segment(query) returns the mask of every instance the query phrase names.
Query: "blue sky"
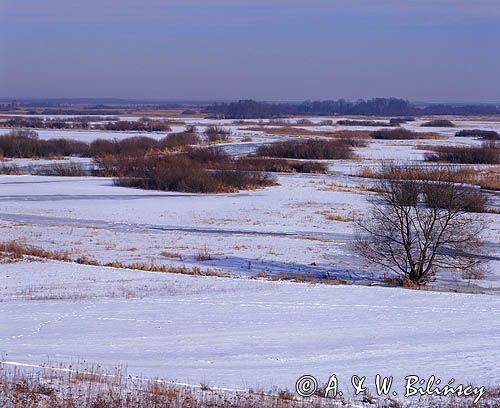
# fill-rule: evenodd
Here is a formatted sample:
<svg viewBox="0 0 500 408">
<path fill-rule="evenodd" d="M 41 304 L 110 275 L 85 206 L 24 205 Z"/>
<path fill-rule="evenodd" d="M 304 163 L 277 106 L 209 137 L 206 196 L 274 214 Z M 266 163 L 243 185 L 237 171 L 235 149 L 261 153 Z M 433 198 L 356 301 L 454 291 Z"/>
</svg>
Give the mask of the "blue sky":
<svg viewBox="0 0 500 408">
<path fill-rule="evenodd" d="M 500 39 L 500 0 L 453 1 L 339 0 L 123 0 L 119 1 L 103 0 L 0 0 L 0 96 L 27 97 L 87 97 L 229 99 L 250 98 L 273 100 L 290 100 L 395 96 L 418 100 L 500 101 L 500 56 L 498 43 Z"/>
</svg>

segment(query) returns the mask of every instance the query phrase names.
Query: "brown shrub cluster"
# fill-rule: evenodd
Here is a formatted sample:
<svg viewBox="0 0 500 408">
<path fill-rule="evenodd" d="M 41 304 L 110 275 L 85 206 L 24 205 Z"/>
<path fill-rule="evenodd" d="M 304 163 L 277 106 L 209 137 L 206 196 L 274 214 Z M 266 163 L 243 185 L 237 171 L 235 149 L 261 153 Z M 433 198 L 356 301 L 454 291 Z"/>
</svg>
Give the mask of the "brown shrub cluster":
<svg viewBox="0 0 500 408">
<path fill-rule="evenodd" d="M 354 126 L 375 127 L 380 127 L 399 126 L 399 124 L 397 124 L 386 122 L 377 121 L 369 120 L 353 120 L 347 119 L 345 120 L 341 120 L 337 121 L 337 125 L 348 126 Z"/>
<path fill-rule="evenodd" d="M 232 162 L 232 165 L 239 170 L 252 171 L 280 172 L 289 173 L 327 173 L 327 167 L 324 163 L 307 161 L 291 160 L 276 158 L 254 157 L 243 157 Z"/>
<path fill-rule="evenodd" d="M 221 162 L 216 160 L 217 152 L 201 150 L 192 155 L 199 155 L 200 159 L 196 160 L 188 154 L 177 154 L 158 156 L 137 157 L 125 156 L 111 156 L 100 158 L 97 163 L 105 175 L 116 177 L 115 184 L 120 186 L 167 191 L 175 191 L 195 193 L 219 193 L 236 192 L 242 189 L 253 189 L 277 184 L 274 178 L 264 173 L 227 169 L 228 165 L 224 156 Z M 216 163 L 222 168 L 214 169 Z"/>
<path fill-rule="evenodd" d="M 392 140 L 402 140 L 425 139 L 433 139 L 442 138 L 443 136 L 436 133 L 424 132 L 415 132 L 407 129 L 401 128 L 396 129 L 385 129 L 374 131 L 370 135 L 373 139 Z"/>
<path fill-rule="evenodd" d="M 49 165 L 41 167 L 40 171 L 36 172 L 38 174 L 48 176 L 53 176 L 76 177 L 80 177 L 88 175 L 85 166 L 80 163 L 71 162 L 67 163 L 53 163 Z"/>
<path fill-rule="evenodd" d="M 75 155 L 84 156 L 88 155 L 88 146 L 86 143 L 71 139 L 51 139 L 47 140 L 39 139 L 37 132 L 30 130 L 13 130 L 7 134 L 0 136 L 0 157 L 23 158 L 41 157 L 48 158 Z"/>
<path fill-rule="evenodd" d="M 188 129 L 187 131 L 181 132 L 169 134 L 169 135 L 160 141 L 161 148 L 170 150 L 190 145 L 196 145 L 201 143 L 199 136 L 195 132 Z"/>
<path fill-rule="evenodd" d="M 488 198 L 483 192 L 478 189 L 463 185 L 477 182 L 477 172 L 470 169 L 455 168 L 447 166 L 432 167 L 424 166 L 383 166 L 380 170 L 376 171 L 369 169 L 362 169 L 359 175 L 363 177 L 367 177 L 399 182 L 401 187 L 400 191 L 406 197 L 400 197 L 401 201 L 408 201 L 408 206 L 417 199 L 418 194 L 423 193 L 426 197 L 426 204 L 431 207 L 444 208 L 450 205 L 447 189 L 451 189 L 456 188 L 452 183 L 461 188 L 461 192 L 458 198 L 461 201 L 455 205 L 460 205 L 461 209 L 466 212 L 488 212 Z"/>
<path fill-rule="evenodd" d="M 354 153 L 351 145 L 343 140 L 309 140 L 305 141 L 290 141 L 278 142 L 260 146 L 257 151 L 257 155 L 262 156 L 298 159 L 311 159 L 315 160 L 330 159 L 350 159 L 354 157 Z"/>
<path fill-rule="evenodd" d="M 437 120 L 433 120 L 425 122 L 420 125 L 423 127 L 455 127 L 455 124 L 449 120 L 443 119 L 435 119 Z"/>
<path fill-rule="evenodd" d="M 474 137 L 479 138 L 485 140 L 498 140 L 499 138 L 499 134 L 495 131 L 491 131 L 476 129 L 467 129 L 456 132 L 455 135 L 457 137 Z"/>
<path fill-rule="evenodd" d="M 103 125 L 104 130 L 117 131 L 132 131 L 155 132 L 166 132 L 171 131 L 171 128 L 167 122 L 159 120 L 150 120 L 128 121 L 123 121 L 119 120 L 117 121 L 109 122 Z"/>
<path fill-rule="evenodd" d="M 433 147 L 434 153 L 429 153 L 425 155 L 425 160 L 435 162 L 444 162 L 462 164 L 496 164 L 500 163 L 500 149 L 494 141 L 489 142 L 485 142 L 480 146 L 477 147 L 473 146 L 462 147 L 448 146 L 439 146 Z"/>
<path fill-rule="evenodd" d="M 225 141 L 229 138 L 230 132 L 226 129 L 223 128 L 219 126 L 208 126 L 205 130 L 205 135 L 208 141 L 211 142 Z"/>
</svg>

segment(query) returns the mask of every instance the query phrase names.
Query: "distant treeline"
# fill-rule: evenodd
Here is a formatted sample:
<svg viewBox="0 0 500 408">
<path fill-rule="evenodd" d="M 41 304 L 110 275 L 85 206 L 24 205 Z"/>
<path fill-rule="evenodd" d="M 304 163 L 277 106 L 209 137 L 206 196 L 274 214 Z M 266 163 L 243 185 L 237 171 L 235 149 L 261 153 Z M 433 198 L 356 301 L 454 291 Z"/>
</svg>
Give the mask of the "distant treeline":
<svg viewBox="0 0 500 408">
<path fill-rule="evenodd" d="M 343 99 L 326 101 L 308 101 L 300 103 L 280 103 L 260 102 L 252 100 L 241 100 L 237 102 L 225 103 L 215 103 L 204 108 L 204 112 L 214 117 L 233 119 L 276 118 L 291 115 L 356 115 L 379 116 L 410 116 L 433 115 L 483 115 L 500 114 L 500 107 L 492 105 L 463 105 L 459 106 L 439 104 L 418 107 L 403 99 L 391 98 L 375 98 L 368 100 L 359 100 L 355 102 L 350 102 Z"/>
</svg>

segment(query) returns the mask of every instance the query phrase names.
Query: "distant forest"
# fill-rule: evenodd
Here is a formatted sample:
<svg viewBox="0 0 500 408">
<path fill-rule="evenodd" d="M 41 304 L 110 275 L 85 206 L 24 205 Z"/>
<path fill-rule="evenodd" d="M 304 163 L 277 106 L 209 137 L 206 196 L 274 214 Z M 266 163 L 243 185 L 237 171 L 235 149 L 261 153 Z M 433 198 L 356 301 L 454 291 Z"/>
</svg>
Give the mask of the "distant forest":
<svg viewBox="0 0 500 408">
<path fill-rule="evenodd" d="M 500 107 L 493 105 L 463 105 L 431 104 L 420 108 L 406 100 L 394 98 L 375 98 L 368 100 L 359 100 L 355 102 L 350 102 L 343 99 L 326 101 L 307 101 L 300 103 L 280 103 L 260 102 L 252 100 L 241 100 L 237 102 L 225 103 L 215 103 L 204 108 L 203 112 L 214 117 L 232 119 L 277 118 L 289 115 L 356 115 L 379 116 L 410 116 L 433 115 L 495 115 L 500 114 Z"/>
</svg>

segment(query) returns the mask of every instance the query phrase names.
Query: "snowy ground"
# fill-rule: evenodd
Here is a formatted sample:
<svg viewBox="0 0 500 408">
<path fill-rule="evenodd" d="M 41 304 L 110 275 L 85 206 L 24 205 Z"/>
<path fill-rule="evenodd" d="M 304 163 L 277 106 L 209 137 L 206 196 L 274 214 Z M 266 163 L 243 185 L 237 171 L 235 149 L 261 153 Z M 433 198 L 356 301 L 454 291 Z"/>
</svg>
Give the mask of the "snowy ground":
<svg viewBox="0 0 500 408">
<path fill-rule="evenodd" d="M 446 382 L 453 377 L 458 382 L 470 382 L 475 385 L 492 385 L 500 383 L 500 319 L 500 304 L 494 296 L 430 292 L 378 287 L 313 285 L 239 279 L 207 278 L 111 269 L 59 263 L 23 263 L 0 266 L 0 348 L 4 361 L 37 364 L 51 362 L 102 364 L 106 367 L 127 366 L 129 374 L 163 378 L 194 384 L 204 383 L 232 388 L 256 387 L 268 389 L 274 386 L 292 389 L 296 379 L 303 374 L 311 374 L 324 381 L 335 372 L 345 385 L 353 374 L 373 378 L 377 373 L 395 376 L 395 390 L 401 390 L 404 377 L 412 373 L 426 378 L 433 373 Z"/>
</svg>

